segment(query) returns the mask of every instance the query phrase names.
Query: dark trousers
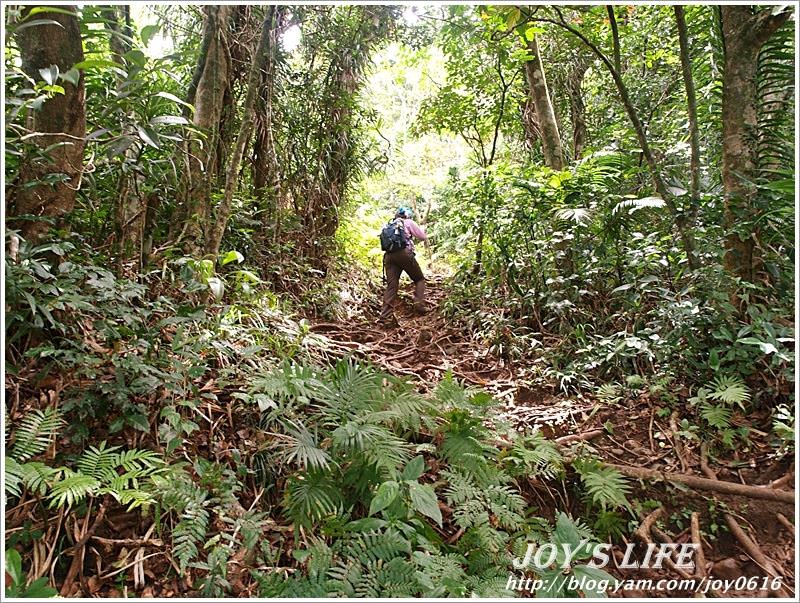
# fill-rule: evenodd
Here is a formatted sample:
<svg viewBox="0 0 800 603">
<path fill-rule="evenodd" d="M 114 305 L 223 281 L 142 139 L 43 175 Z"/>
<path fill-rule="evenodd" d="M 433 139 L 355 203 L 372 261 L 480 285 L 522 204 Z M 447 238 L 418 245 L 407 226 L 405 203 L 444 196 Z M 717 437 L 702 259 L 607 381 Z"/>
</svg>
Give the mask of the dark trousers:
<svg viewBox="0 0 800 603">
<path fill-rule="evenodd" d="M 392 314 L 392 307 L 397 295 L 401 273 L 405 272 L 415 284 L 414 299 L 414 307 L 417 312 L 425 312 L 424 300 L 426 285 L 425 278 L 413 252 L 406 248 L 390 253 L 385 253 L 383 263 L 387 281 L 387 286 L 380 318 L 386 318 Z"/>
</svg>

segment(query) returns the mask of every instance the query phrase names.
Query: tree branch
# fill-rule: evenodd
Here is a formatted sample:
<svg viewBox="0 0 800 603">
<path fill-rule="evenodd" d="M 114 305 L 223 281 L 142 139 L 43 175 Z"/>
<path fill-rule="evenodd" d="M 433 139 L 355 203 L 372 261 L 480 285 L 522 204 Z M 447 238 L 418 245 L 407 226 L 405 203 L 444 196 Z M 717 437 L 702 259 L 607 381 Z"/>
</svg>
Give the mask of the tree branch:
<svg viewBox="0 0 800 603">
<path fill-rule="evenodd" d="M 619 33 L 613 5 L 607 5 L 606 7 L 612 32 L 613 44 L 614 66 L 617 71 L 621 73 L 621 67 L 620 44 Z"/>
</svg>

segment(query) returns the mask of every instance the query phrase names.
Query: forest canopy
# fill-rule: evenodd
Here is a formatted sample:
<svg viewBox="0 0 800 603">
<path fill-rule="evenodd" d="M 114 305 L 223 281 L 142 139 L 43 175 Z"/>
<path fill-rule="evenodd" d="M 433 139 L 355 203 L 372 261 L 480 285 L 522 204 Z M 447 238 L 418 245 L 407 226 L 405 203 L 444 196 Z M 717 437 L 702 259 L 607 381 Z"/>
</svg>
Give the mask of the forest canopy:
<svg viewBox="0 0 800 603">
<path fill-rule="evenodd" d="M 744 578 L 719 596 L 794 596 L 795 389 L 796 11 L 791 5 L 631 3 L 624 5 L 418 4 L 4 4 L 4 376 L 4 482 L 6 595 L 108 597 L 584 597 L 626 592 L 646 597 L 692 597 L 696 583 L 660 589 L 623 586 L 633 578 Z M 691 569 L 670 560 L 660 569 L 590 564 L 590 546 L 606 544 L 617 562 L 630 544 L 694 544 Z M 391 296 L 392 260 L 378 242 L 381 229 L 396 223 L 421 235 L 402 249 L 423 276 Z M 579 547 L 564 566 L 516 567 L 528 544 Z"/>
</svg>

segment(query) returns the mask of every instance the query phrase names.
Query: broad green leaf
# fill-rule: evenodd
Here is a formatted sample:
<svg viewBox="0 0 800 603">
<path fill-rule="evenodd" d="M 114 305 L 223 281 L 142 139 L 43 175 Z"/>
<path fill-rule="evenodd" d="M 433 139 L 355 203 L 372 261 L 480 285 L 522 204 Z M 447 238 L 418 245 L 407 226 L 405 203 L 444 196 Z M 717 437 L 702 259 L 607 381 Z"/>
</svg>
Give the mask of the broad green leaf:
<svg viewBox="0 0 800 603">
<path fill-rule="evenodd" d="M 440 527 L 442 524 L 442 517 L 437 498 L 432 486 L 420 484 L 416 482 L 410 482 L 410 496 L 414 510 L 436 521 Z"/>
<path fill-rule="evenodd" d="M 17 32 L 31 27 L 45 25 L 55 25 L 59 27 L 63 28 L 63 25 L 57 21 L 50 19 L 37 19 L 23 23 L 14 29 Z"/>
<path fill-rule="evenodd" d="M 569 544 L 574 549 L 581 543 L 581 538 L 572 520 L 564 512 L 559 512 L 556 523 L 556 526 L 553 534 L 555 543 L 560 547 L 565 544 Z"/>
<path fill-rule="evenodd" d="M 28 13 L 26 19 L 38 14 L 47 13 L 62 14 L 70 16 L 79 16 L 76 12 L 54 6 L 38 6 L 31 9 Z"/>
<path fill-rule="evenodd" d="M 244 260 L 244 256 L 239 252 L 235 250 L 231 250 L 224 254 L 220 259 L 220 264 L 223 266 L 233 262 L 242 263 Z"/>
<path fill-rule="evenodd" d="M 79 83 L 80 75 L 79 71 L 73 67 L 69 70 L 59 76 L 63 80 L 68 82 L 77 87 Z"/>
<path fill-rule="evenodd" d="M 160 26 L 155 24 L 149 25 L 143 27 L 141 31 L 141 37 L 143 45 L 147 47 L 154 36 L 159 32 Z"/>
<path fill-rule="evenodd" d="M 22 571 L 22 561 L 19 553 L 16 549 L 10 548 L 5 550 L 6 570 L 11 577 L 14 584 L 20 586 L 24 584 L 25 577 Z"/>
<path fill-rule="evenodd" d="M 397 498 L 400 489 L 398 483 L 394 481 L 386 481 L 381 484 L 371 502 L 370 501 L 369 515 L 372 515 L 382 510 L 390 505 Z"/>
<path fill-rule="evenodd" d="M 369 517 L 349 522 L 345 527 L 345 530 L 349 532 L 368 532 L 381 529 L 386 525 L 387 521 L 374 517 Z"/>
<path fill-rule="evenodd" d="M 137 131 L 140 138 L 143 141 L 148 145 L 159 150 L 160 146 L 157 142 L 157 136 L 154 132 L 146 130 L 143 126 L 137 126 Z"/>
<path fill-rule="evenodd" d="M 413 458 L 412 460 L 408 462 L 401 475 L 401 479 L 411 481 L 416 481 L 423 475 L 425 468 L 424 457 L 420 455 Z"/>
<path fill-rule="evenodd" d="M 543 584 L 542 588 L 538 589 L 535 594 L 535 598 L 544 598 L 549 599 L 564 598 L 566 595 L 564 588 L 565 583 L 564 576 L 560 570 L 536 570 L 542 580 Z"/>
<path fill-rule="evenodd" d="M 189 103 L 168 92 L 158 92 L 155 96 L 161 97 L 172 101 L 184 106 L 188 108 L 194 113 L 194 107 Z"/>
<path fill-rule="evenodd" d="M 601 569 L 585 565 L 574 566 L 572 570 L 575 577 L 583 584 L 593 584 L 597 587 L 594 589 L 585 589 L 581 591 L 589 598 L 607 598 L 606 590 L 600 589 L 598 585 L 605 584 L 614 584 L 614 577 Z"/>
<path fill-rule="evenodd" d="M 141 68 L 145 66 L 147 61 L 147 57 L 140 50 L 134 49 L 125 53 L 124 56 L 125 59 Z"/>
<path fill-rule="evenodd" d="M 87 59 L 78 63 L 73 66 L 73 69 L 89 71 L 92 70 L 106 68 L 118 68 L 118 64 L 113 61 L 106 59 L 92 58 L 94 59 Z"/>
</svg>

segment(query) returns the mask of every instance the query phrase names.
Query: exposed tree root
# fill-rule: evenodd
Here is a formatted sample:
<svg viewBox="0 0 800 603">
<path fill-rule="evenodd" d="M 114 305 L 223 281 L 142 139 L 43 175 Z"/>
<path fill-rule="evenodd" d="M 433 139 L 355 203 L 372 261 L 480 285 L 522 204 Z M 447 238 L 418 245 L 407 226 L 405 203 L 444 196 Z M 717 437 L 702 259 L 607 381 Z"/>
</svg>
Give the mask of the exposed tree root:
<svg viewBox="0 0 800 603">
<path fill-rule="evenodd" d="M 615 469 L 627 476 L 639 479 L 667 481 L 681 483 L 695 489 L 742 496 L 750 498 L 770 500 L 794 505 L 795 499 L 795 492 L 742 484 L 712 479 L 708 479 L 693 475 L 664 472 L 658 470 L 636 467 L 606 463 L 607 466 Z"/>
<path fill-rule="evenodd" d="M 650 534 L 655 522 L 664 514 L 664 507 L 659 507 L 645 518 L 639 528 L 636 530 L 635 535 L 640 541 L 647 545 L 653 544 L 653 540 Z M 670 557 L 664 557 L 664 563 L 668 568 L 687 580 L 692 578 L 692 575 L 682 568 L 676 565 Z"/>
<path fill-rule="evenodd" d="M 695 576 L 702 579 L 706 577 L 706 563 L 700 531 L 699 520 L 699 513 L 694 511 L 691 516 L 691 537 L 692 541 L 695 546 Z"/>
<path fill-rule="evenodd" d="M 773 577 L 779 577 L 783 575 L 776 569 L 771 560 L 766 557 L 758 544 L 746 534 L 732 514 L 725 512 L 724 518 L 731 532 L 736 538 L 742 546 L 746 553 L 768 574 Z M 701 469 L 709 478 L 712 482 L 717 480 L 716 475 L 708 465 L 705 446 L 701 446 Z M 769 589 L 768 594 L 772 597 L 787 597 L 791 596 L 784 585 L 779 589 L 775 590 Z M 784 492 L 761 487 L 762 491 Z M 794 500 L 794 493 L 792 492 L 792 503 Z"/>
</svg>

